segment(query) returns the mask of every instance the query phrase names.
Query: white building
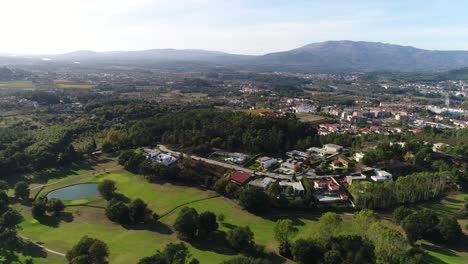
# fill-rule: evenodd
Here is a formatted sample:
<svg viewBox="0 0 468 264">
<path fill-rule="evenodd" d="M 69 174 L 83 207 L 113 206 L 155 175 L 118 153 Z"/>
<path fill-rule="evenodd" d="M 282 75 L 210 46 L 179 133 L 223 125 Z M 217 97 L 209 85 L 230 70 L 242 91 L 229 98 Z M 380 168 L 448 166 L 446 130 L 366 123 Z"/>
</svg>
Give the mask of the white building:
<svg viewBox="0 0 468 264">
<path fill-rule="evenodd" d="M 370 178 L 376 182 L 382 182 L 389 181 L 393 180 L 393 175 L 388 172 L 381 170 L 376 170 L 374 176 L 370 176 L 372 177 Z"/>
<path fill-rule="evenodd" d="M 363 158 L 365 155 L 364 153 L 357 153 L 356 152 L 355 157 L 356 162 L 360 162 Z"/>
<path fill-rule="evenodd" d="M 253 186 L 254 187 L 260 188 L 264 190 L 267 190 L 268 188 L 274 181 L 272 178 L 266 177 L 265 178 L 257 179 L 248 183 L 249 187 Z"/>
<path fill-rule="evenodd" d="M 159 163 L 168 166 L 174 163 L 178 160 L 178 157 L 176 157 L 170 154 L 161 152 L 157 150 L 149 149 L 144 149 L 143 155 L 148 159 L 150 163 Z"/>
<path fill-rule="evenodd" d="M 335 144 L 325 144 L 323 147 L 323 149 L 330 153 L 339 153 L 343 151 L 343 147 Z"/>
<path fill-rule="evenodd" d="M 286 182 L 282 181 L 278 184 L 282 187 L 283 191 L 289 186 L 293 188 L 294 192 L 295 195 L 299 196 L 304 195 L 305 191 L 303 186 L 301 182 Z"/>
<path fill-rule="evenodd" d="M 266 156 L 259 158 L 255 161 L 258 162 L 263 169 L 268 169 L 278 163 L 278 160 L 270 157 L 264 157 Z"/>
</svg>

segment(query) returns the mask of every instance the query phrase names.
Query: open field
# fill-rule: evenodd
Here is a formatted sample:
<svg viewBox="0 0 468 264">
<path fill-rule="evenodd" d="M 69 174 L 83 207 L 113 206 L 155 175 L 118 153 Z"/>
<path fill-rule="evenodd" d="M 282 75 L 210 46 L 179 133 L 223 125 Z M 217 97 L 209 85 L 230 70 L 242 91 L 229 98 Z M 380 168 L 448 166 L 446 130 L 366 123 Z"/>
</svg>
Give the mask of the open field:
<svg viewBox="0 0 468 264">
<path fill-rule="evenodd" d="M 322 116 L 311 113 L 297 113 L 296 116 L 300 121 L 310 123 L 315 123 L 327 120 L 329 118 Z"/>
<path fill-rule="evenodd" d="M 100 163 L 85 165 L 58 173 L 58 177 L 47 182 L 48 186 L 33 185 L 32 197 L 40 191 L 40 195 L 44 195 L 53 190 L 79 183 L 100 182 L 107 179 L 116 181 L 119 194 L 131 199 L 140 198 L 147 202 L 150 208 L 162 216 L 160 223 L 150 228 L 141 226 L 126 228 L 109 221 L 105 216 L 104 207 L 106 203 L 101 197 L 95 197 L 67 202 L 68 207 L 60 218 L 48 217 L 40 222 L 32 218 L 29 206 L 15 204 L 15 208 L 24 216 L 25 220 L 21 225 L 21 235 L 42 243 L 46 247 L 64 253 L 69 249 L 84 235 L 100 238 L 108 244 L 111 252 L 110 263 L 136 263 L 141 257 L 153 254 L 156 250 L 161 249 L 168 243 L 179 241 L 172 227 L 178 212 L 186 205 L 195 208 L 200 212 L 209 210 L 217 214 L 224 214 L 226 220 L 220 225 L 220 229 L 226 231 L 236 226 L 249 226 L 254 233 L 256 242 L 265 246 L 267 251 L 274 252 L 278 246 L 273 237 L 273 230 L 276 219 L 291 218 L 299 230 L 298 237 L 309 237 L 316 233 L 316 220 L 320 217 L 320 213 L 271 212 L 268 216 L 260 217 L 241 209 L 235 201 L 219 196 L 213 191 L 192 187 L 167 183 L 157 184 L 147 182 L 143 177 L 124 170 L 111 158 Z M 190 244 L 190 252 L 203 263 L 218 263 L 232 257 L 236 254 L 222 245 L 215 246 L 211 243 L 197 243 Z M 460 250 L 451 249 L 443 250 L 439 247 L 422 241 L 424 247 L 431 256 L 430 263 L 465 263 L 468 258 L 467 253 Z M 454 194 L 438 202 L 422 205 L 434 209 L 441 215 L 452 214 L 460 208 L 459 201 L 463 199 L 463 194 Z M 49 254 L 45 257 L 36 257 L 34 263 L 66 263 L 63 258 Z M 345 223 L 351 223 L 352 214 L 342 214 Z M 343 232 L 352 232 L 351 224 L 345 224 Z M 277 257 L 274 263 L 284 263 L 283 259 Z"/>
<path fill-rule="evenodd" d="M 83 83 L 78 83 L 73 81 L 67 80 L 54 80 L 54 84 L 55 84 L 57 88 L 64 89 L 92 89 L 96 86 L 95 85 Z"/>
<path fill-rule="evenodd" d="M 433 263 L 444 263 L 457 264 L 468 263 L 468 241 L 463 241 L 457 245 L 449 248 L 436 245 L 426 241 L 422 241 L 421 244 L 430 256 L 430 261 Z M 454 193 L 443 198 L 439 201 L 425 204 L 418 206 L 418 208 L 427 208 L 436 212 L 441 217 L 443 217 L 456 214 L 465 204 L 464 197 L 468 194 L 460 193 Z M 467 220 L 459 220 L 460 225 L 466 236 L 468 233 L 465 227 L 468 222 Z"/>
<path fill-rule="evenodd" d="M 83 203 L 88 206 L 69 206 L 61 219 L 48 218 L 41 223 L 32 218 L 29 207 L 18 204 L 14 205 L 26 219 L 22 224 L 21 234 L 54 250 L 61 252 L 65 252 L 75 244 L 82 236 L 87 235 L 101 238 L 109 245 L 111 253 L 110 263 L 135 263 L 143 256 L 147 256 L 164 247 L 166 243 L 179 241 L 172 229 L 172 225 L 181 207 L 161 218 L 161 223 L 151 230 L 147 230 L 139 228 L 128 229 L 107 220 L 102 207 L 106 202 L 99 198 L 91 198 L 80 201 L 68 202 L 69 205 Z M 73 184 L 85 182 L 98 182 L 108 179 L 116 181 L 118 192 L 131 199 L 139 197 L 146 201 L 152 209 L 161 216 L 178 206 L 202 199 L 206 199 L 189 205 L 200 211 L 210 210 L 218 214 L 222 213 L 226 216 L 226 220 L 221 226 L 221 230 L 227 230 L 235 226 L 242 226 L 249 225 L 254 233 L 258 243 L 266 246 L 268 250 L 274 250 L 277 246 L 273 238 L 273 232 L 274 220 L 255 216 L 241 209 L 235 202 L 219 196 L 214 192 L 192 187 L 169 184 L 153 184 L 148 182 L 140 176 L 130 173 L 112 165 L 116 163 L 110 161 L 106 170 L 100 168 L 98 173 L 93 170 L 79 170 L 72 172 L 69 176 L 50 181 L 40 194 L 43 195 L 52 190 Z M 190 249 L 193 255 L 203 263 L 217 263 L 224 259 L 232 257 L 235 253 L 224 247 L 214 247 L 210 244 L 193 244 Z M 315 217 L 295 218 L 303 235 L 310 234 L 315 222 Z M 54 263 L 47 258 L 37 258 L 36 263 Z M 40 190 L 38 185 L 35 190 Z"/>
<path fill-rule="evenodd" d="M 33 89 L 34 87 L 33 83 L 30 81 L 3 81 L 1 82 L 0 83 L 0 89 Z"/>
</svg>

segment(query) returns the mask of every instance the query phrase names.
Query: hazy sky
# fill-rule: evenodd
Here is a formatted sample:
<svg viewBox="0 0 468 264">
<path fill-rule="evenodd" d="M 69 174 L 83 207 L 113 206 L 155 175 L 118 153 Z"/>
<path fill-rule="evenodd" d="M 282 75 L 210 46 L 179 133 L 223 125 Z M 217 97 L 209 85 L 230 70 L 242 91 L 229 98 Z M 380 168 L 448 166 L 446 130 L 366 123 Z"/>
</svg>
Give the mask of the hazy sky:
<svg viewBox="0 0 468 264">
<path fill-rule="evenodd" d="M 0 53 L 59 53 L 87 49 L 99 51 L 120 50 L 137 50 L 157 48 L 188 48 L 218 50 L 234 53 L 251 54 L 259 54 L 295 48 L 309 43 L 330 40 L 356 40 L 377 41 L 415 46 L 430 49 L 468 49 L 468 1 L 461 0 L 312 0 L 151 0 L 0 0 Z"/>
</svg>

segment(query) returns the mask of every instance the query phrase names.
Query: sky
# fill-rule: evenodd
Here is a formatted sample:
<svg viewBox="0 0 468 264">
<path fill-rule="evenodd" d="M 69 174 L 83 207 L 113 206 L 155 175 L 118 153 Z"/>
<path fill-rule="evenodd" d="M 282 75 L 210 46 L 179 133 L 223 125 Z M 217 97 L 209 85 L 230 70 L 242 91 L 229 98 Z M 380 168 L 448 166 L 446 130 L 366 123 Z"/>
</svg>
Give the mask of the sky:
<svg viewBox="0 0 468 264">
<path fill-rule="evenodd" d="M 162 48 L 217 50 L 232 53 L 257 55 L 296 48 L 310 43 L 331 40 L 347 40 L 374 41 L 414 46 L 420 48 L 446 50 L 468 50 L 468 1 L 463 0 L 316 0 L 130 0 L 0 0 L 0 53 L 21 54 L 54 54 L 82 50 L 106 51 L 125 50 L 138 50 Z"/>
</svg>

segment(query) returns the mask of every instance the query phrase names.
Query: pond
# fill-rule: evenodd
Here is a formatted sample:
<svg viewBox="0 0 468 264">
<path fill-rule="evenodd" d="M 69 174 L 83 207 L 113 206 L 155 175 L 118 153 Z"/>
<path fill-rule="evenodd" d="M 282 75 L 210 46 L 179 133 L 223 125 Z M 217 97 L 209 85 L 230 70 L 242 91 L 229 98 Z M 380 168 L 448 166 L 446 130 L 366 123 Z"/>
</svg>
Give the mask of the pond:
<svg viewBox="0 0 468 264">
<path fill-rule="evenodd" d="M 53 198 L 57 198 L 63 200 L 75 200 L 82 199 L 87 197 L 96 196 L 98 193 L 98 184 L 77 184 L 79 185 L 75 185 L 62 188 L 48 193 L 47 198 L 49 199 Z"/>
</svg>

